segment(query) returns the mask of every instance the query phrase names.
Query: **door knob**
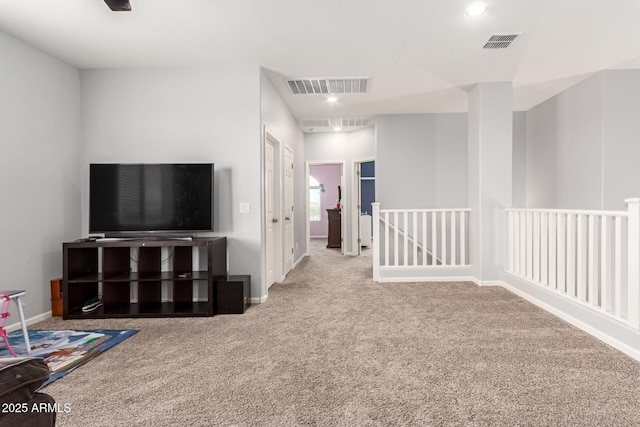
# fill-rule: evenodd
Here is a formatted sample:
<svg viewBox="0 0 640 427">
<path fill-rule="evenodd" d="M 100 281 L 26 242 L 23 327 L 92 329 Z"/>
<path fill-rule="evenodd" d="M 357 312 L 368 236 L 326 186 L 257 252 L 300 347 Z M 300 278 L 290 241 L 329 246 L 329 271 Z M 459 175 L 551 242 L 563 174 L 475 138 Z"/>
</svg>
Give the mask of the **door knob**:
<svg viewBox="0 0 640 427">
<path fill-rule="evenodd" d="M 273 223 L 277 223 L 279 220 L 277 218 L 273 218 L 272 221 Z"/>
<path fill-rule="evenodd" d="M 290 219 L 290 217 L 285 217 L 285 221 L 289 221 Z"/>
</svg>

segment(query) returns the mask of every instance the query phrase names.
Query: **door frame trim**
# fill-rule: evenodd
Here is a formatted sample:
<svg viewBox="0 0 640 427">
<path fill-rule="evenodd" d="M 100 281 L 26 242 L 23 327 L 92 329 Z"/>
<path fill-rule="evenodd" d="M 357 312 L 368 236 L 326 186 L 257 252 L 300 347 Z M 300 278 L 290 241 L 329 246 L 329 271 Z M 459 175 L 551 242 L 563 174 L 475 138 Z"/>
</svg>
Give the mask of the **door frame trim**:
<svg viewBox="0 0 640 427">
<path fill-rule="evenodd" d="M 309 217 L 310 213 L 309 204 L 309 186 L 310 166 L 315 165 L 341 165 L 341 182 L 342 196 L 343 200 L 346 200 L 350 193 L 346 187 L 347 162 L 344 160 L 314 160 L 305 162 L 305 218 L 306 244 L 309 251 L 311 247 L 310 236 L 310 222 Z M 341 203 L 343 210 L 341 217 L 341 236 L 342 240 L 341 249 L 341 255 L 345 254 L 346 239 L 345 241 L 347 211 L 350 206 L 343 202 Z"/>
<path fill-rule="evenodd" d="M 291 253 L 291 269 L 285 273 L 286 266 L 285 265 L 286 258 L 284 251 L 286 245 L 285 241 L 286 237 L 284 217 L 286 211 L 285 204 L 286 181 L 284 169 L 285 165 L 285 153 L 287 150 L 291 152 L 292 170 L 292 195 L 291 193 L 293 207 L 292 208 L 290 222 L 291 220 L 291 244 L 292 252 L 295 248 L 295 166 L 295 157 L 293 148 L 285 144 L 282 144 L 282 161 L 281 166 L 282 186 L 281 209 L 281 217 L 283 218 L 281 222 L 281 231 L 282 244 L 280 254 L 281 252 L 281 282 L 285 279 L 287 274 L 295 268 L 294 252 Z"/>
<path fill-rule="evenodd" d="M 261 150 L 261 213 L 262 243 L 261 270 L 263 276 L 261 286 L 262 295 L 261 298 L 262 302 L 266 301 L 268 297 L 267 272 L 267 266 L 266 257 L 267 253 L 266 240 L 266 191 L 265 187 L 266 157 L 265 146 L 268 140 L 274 144 L 274 209 L 277 217 L 281 218 L 283 213 L 282 188 L 283 183 L 282 172 L 282 150 L 283 145 L 282 140 L 278 138 L 268 126 L 264 123 L 263 128 Z M 274 227 L 274 240 L 275 244 L 274 265 L 274 283 L 279 281 L 282 276 L 282 267 L 283 263 L 282 254 L 282 244 L 283 234 L 280 220 Z"/>
<path fill-rule="evenodd" d="M 361 186 L 360 178 L 357 173 L 360 169 L 360 164 L 375 161 L 375 156 L 368 156 L 362 158 L 352 159 L 352 194 L 353 194 L 351 207 L 353 214 L 351 219 L 352 221 L 352 232 L 351 234 L 352 250 L 353 255 L 361 255 L 361 248 L 358 242 L 360 226 L 360 217 L 361 209 L 357 209 L 360 202 L 361 191 L 360 184 Z"/>
</svg>

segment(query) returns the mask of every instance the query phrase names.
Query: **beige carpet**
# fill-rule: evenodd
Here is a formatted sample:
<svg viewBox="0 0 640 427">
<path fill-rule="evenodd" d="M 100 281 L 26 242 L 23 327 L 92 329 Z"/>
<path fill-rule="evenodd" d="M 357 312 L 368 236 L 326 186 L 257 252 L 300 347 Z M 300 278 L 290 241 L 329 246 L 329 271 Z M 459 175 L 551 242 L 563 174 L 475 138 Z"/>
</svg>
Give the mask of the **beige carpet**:
<svg viewBox="0 0 640 427">
<path fill-rule="evenodd" d="M 375 284 L 371 279 L 371 256 L 345 257 L 314 242 L 314 251 L 283 283 L 272 286 L 267 303 L 254 306 L 244 314 L 188 319 L 121 319 L 76 321 L 48 320 L 32 327 L 36 329 L 136 328 L 142 331 L 44 389 L 62 404 L 69 403 L 71 410 L 58 416 L 58 426 L 204 426 L 227 425 L 285 426 L 304 425 L 331 426 L 445 425 L 460 426 L 640 426 L 640 363 L 500 288 L 479 288 L 469 283 L 439 283 Z"/>
</svg>

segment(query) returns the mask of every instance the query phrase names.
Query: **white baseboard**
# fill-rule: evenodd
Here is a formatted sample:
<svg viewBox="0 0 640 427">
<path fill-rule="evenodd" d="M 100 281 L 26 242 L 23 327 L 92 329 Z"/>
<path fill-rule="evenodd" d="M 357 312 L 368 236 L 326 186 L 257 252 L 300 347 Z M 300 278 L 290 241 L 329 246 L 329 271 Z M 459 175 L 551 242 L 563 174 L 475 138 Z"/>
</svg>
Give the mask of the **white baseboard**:
<svg viewBox="0 0 640 427">
<path fill-rule="evenodd" d="M 504 282 L 500 280 L 492 280 L 478 281 L 480 280 L 474 278 L 475 282 L 478 286 L 486 287 L 493 286 L 503 286 Z"/>
<path fill-rule="evenodd" d="M 636 330 L 611 317 L 596 311 L 555 293 L 504 271 L 502 286 L 513 293 L 562 319 L 633 358 L 640 361 L 640 330 Z"/>
<path fill-rule="evenodd" d="M 465 276 L 452 277 L 454 276 L 430 277 L 421 277 L 381 277 L 379 281 L 385 283 L 418 282 L 473 282 L 478 284 L 477 280 L 473 277 Z"/>
<path fill-rule="evenodd" d="M 310 256 L 311 255 L 307 252 L 306 252 L 294 263 L 293 268 L 294 269 L 306 258 Z"/>
<path fill-rule="evenodd" d="M 52 318 L 52 313 L 53 312 L 49 311 L 32 317 L 31 318 L 25 319 L 27 326 Z M 13 323 L 4 327 L 7 332 L 10 332 L 21 329 L 21 325 L 19 321 L 18 323 Z"/>
<path fill-rule="evenodd" d="M 254 297 L 250 298 L 251 305 L 252 304 L 261 304 L 266 302 L 268 298 L 268 294 L 261 297 Z"/>
</svg>

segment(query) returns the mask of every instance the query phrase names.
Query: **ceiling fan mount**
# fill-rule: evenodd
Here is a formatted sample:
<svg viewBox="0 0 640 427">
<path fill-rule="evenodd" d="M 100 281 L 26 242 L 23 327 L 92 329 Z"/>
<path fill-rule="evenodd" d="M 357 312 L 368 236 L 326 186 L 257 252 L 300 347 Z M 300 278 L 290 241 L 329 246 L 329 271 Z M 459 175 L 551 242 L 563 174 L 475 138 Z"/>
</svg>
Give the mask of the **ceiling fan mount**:
<svg viewBox="0 0 640 427">
<path fill-rule="evenodd" d="M 131 11 L 131 7 L 130 2 L 129 0 L 104 0 L 105 2 L 112 11 Z"/>
</svg>

